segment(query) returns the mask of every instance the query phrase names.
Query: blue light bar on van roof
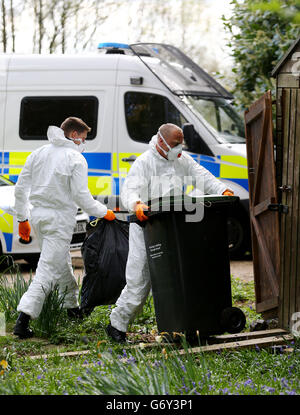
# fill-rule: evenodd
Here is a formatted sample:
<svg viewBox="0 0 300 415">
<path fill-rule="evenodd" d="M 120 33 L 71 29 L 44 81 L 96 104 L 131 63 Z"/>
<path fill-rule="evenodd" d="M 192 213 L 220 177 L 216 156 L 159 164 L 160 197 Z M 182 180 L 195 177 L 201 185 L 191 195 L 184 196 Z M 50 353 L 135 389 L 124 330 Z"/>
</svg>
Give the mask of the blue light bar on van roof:
<svg viewBox="0 0 300 415">
<path fill-rule="evenodd" d="M 103 43 L 99 43 L 98 45 L 98 49 L 107 48 L 115 48 L 130 49 L 129 45 L 127 44 L 117 43 L 109 42 L 105 42 Z"/>
</svg>

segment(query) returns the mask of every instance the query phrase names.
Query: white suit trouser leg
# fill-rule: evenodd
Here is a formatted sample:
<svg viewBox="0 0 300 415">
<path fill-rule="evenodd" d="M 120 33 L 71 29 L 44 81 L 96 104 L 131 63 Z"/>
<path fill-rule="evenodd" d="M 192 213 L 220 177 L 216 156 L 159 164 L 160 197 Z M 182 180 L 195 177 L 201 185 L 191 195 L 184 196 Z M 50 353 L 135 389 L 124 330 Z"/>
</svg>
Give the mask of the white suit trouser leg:
<svg viewBox="0 0 300 415">
<path fill-rule="evenodd" d="M 64 308 L 73 308 L 78 307 L 78 286 L 72 269 L 70 251 L 70 242 L 72 237 L 73 225 L 66 226 L 63 218 L 58 219 L 56 214 L 56 221 L 33 220 L 32 224 L 41 246 L 41 253 L 35 275 L 27 291 L 22 297 L 18 306 L 17 311 L 26 313 L 33 319 L 38 317 L 42 309 L 45 298 L 49 294 L 56 284 L 58 284 L 60 296 L 65 294 L 64 301 Z M 55 223 L 56 230 L 50 229 L 50 221 L 52 228 Z M 60 220 L 63 227 L 60 228 Z"/>
<path fill-rule="evenodd" d="M 139 225 L 132 223 L 129 229 L 129 249 L 128 258 L 126 266 L 126 285 L 116 303 L 116 306 L 113 310 L 110 316 L 110 320 L 113 327 L 123 332 L 127 332 L 128 325 L 142 308 L 145 303 L 151 287 L 150 277 L 146 252 L 144 237 L 142 228 Z"/>
</svg>

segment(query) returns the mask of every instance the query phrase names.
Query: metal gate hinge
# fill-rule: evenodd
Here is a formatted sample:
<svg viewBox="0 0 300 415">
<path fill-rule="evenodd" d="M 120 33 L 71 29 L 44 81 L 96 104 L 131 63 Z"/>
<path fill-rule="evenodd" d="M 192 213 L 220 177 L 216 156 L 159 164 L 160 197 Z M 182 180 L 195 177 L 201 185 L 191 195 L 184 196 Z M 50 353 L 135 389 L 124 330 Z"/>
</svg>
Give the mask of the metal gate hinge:
<svg viewBox="0 0 300 415">
<path fill-rule="evenodd" d="M 278 189 L 283 192 L 292 192 L 292 187 L 287 185 L 282 185 L 284 186 L 279 186 Z"/>
<path fill-rule="evenodd" d="M 280 212 L 278 213 L 283 213 L 287 214 L 289 211 L 289 207 L 287 205 L 279 204 L 269 204 L 268 206 L 268 210 L 273 211 Z"/>
</svg>

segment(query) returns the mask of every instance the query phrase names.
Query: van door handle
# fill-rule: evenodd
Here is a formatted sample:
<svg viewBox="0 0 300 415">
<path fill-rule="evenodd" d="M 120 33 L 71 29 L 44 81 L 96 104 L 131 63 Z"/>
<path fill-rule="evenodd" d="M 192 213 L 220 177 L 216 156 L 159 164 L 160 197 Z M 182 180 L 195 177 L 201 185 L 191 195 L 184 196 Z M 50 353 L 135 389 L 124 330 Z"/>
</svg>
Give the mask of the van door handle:
<svg viewBox="0 0 300 415">
<path fill-rule="evenodd" d="M 131 157 L 126 158 L 122 158 L 122 161 L 125 162 L 134 162 L 136 160 L 137 156 L 133 155 L 129 156 Z"/>
</svg>

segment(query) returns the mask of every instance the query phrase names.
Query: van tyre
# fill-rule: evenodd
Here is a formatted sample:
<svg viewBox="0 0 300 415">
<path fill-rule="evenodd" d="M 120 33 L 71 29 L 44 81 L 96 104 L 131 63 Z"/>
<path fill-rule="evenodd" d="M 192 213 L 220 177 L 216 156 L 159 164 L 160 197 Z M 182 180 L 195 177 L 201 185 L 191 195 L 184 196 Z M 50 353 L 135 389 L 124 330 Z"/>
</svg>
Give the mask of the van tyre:
<svg viewBox="0 0 300 415">
<path fill-rule="evenodd" d="M 245 315 L 242 310 L 236 307 L 230 307 L 223 309 L 220 319 L 220 323 L 224 331 L 229 333 L 232 334 L 241 332 L 245 327 L 246 323 L 246 319 Z"/>
<path fill-rule="evenodd" d="M 33 272 L 34 271 L 35 271 L 37 267 L 40 256 L 40 254 L 33 254 L 25 258 L 26 261 L 30 266 Z"/>
<path fill-rule="evenodd" d="M 230 259 L 243 259 L 247 251 L 251 251 L 251 239 L 250 222 L 248 217 L 242 212 L 238 210 L 233 215 L 228 217 L 227 221 L 228 233 L 228 239 L 229 253 Z"/>
</svg>

